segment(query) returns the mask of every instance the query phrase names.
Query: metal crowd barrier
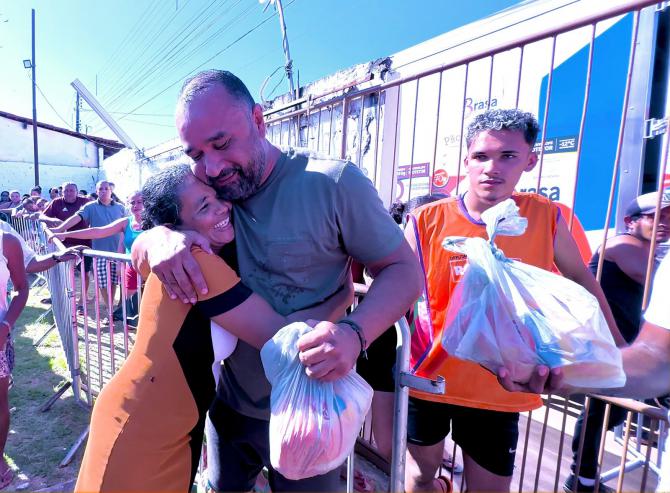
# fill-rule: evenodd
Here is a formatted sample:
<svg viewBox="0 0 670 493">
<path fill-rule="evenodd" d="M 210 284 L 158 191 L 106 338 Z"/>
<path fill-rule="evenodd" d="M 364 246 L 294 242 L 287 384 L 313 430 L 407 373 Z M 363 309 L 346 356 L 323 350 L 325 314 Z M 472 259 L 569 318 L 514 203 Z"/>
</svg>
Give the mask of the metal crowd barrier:
<svg viewBox="0 0 670 493">
<path fill-rule="evenodd" d="M 79 396 L 90 406 L 104 385 L 116 372 L 128 355 L 134 341 L 134 327 L 128 323 L 127 302 L 129 296 L 123 280 L 130 263 L 129 255 L 87 249 L 83 251 L 83 256 L 93 258 L 92 279 L 89 286 L 83 261 L 79 266 L 80 299 L 86 299 L 86 294 L 92 287 L 93 299 L 84 303 L 78 309 L 72 304 L 73 319 L 78 337 L 78 343 L 73 350 L 79 355 L 80 372 L 82 376 Z M 105 289 L 101 289 L 100 274 L 107 276 L 108 283 Z M 111 281 L 114 267 L 120 283 L 113 285 Z M 112 297 L 112 290 L 118 292 L 119 302 L 115 310 L 116 301 Z M 138 286 L 137 297 L 141 299 L 141 279 L 138 274 Z M 98 260 L 103 260 L 102 265 L 98 265 Z M 74 280 L 74 271 L 70 277 Z M 104 272 L 100 271 L 101 266 Z"/>
<path fill-rule="evenodd" d="M 83 261 L 77 266 L 72 262 L 59 264 L 45 273 L 52 300 L 53 312 L 70 369 L 74 393 L 82 404 L 89 408 L 101 389 L 125 360 L 134 342 L 134 332 L 126 321 L 125 310 L 121 321 L 114 321 L 112 309 L 101 309 L 101 294 L 109 301 L 110 290 L 100 293 L 94 261 L 93 299 L 83 305 L 83 313 L 77 313 L 76 296 L 78 290 L 84 300 L 88 290 Z M 631 400 L 590 396 L 590 399 L 600 399 L 628 410 L 628 420 L 619 436 L 607 430 L 608 410 L 600 431 L 603 437 L 599 454 L 599 467 L 604 480 L 617 479 L 617 489 L 648 491 L 653 487 L 649 472 L 657 474 L 660 467 L 661 451 L 667 436 L 666 414 L 658 408 Z M 554 396 L 546 396 L 544 410 L 524 414 L 512 491 L 559 491 L 560 478 L 566 476 L 571 459 L 569 441 L 572 427 L 570 423 L 582 408 L 580 404 Z M 390 491 L 404 491 L 407 403 L 409 388 L 416 387 L 439 393 L 444 391 L 445 382 L 418 380 L 409 373 L 409 337 L 409 328 L 404 318 L 396 324 L 397 335 L 392 456 L 391 463 L 383 467 L 390 475 Z M 22 235 L 37 251 L 46 253 L 62 246 L 57 240 L 52 243 L 47 241 L 47 233 L 39 224 L 15 223 Z M 112 261 L 119 264 L 119 275 L 123 274 L 129 263 L 129 256 L 85 249 L 84 255 L 104 260 L 104 267 L 109 277 Z M 369 420 L 358 441 L 367 449 L 375 451 Z M 354 467 L 352 455 L 348 465 L 347 491 L 353 491 Z M 69 462 L 86 437 L 85 431 L 69 452 L 63 463 Z M 357 302 L 365 292 L 365 287 L 357 285 Z M 127 293 L 121 281 L 120 299 L 125 302 Z M 109 327 L 102 322 L 104 317 L 110 318 Z M 646 417 L 650 422 L 643 425 L 642 419 L 635 416 Z M 647 432 L 646 445 L 642 440 L 643 430 Z M 458 488 L 458 482 L 452 472 L 451 477 Z"/>
<path fill-rule="evenodd" d="M 611 175 L 609 198 L 596 206 L 604 214 L 602 244 L 606 245 L 615 209 L 617 184 L 621 182 L 627 159 L 638 159 L 634 152 L 625 150 L 624 143 L 643 138 L 639 129 L 650 111 L 633 102 L 636 90 L 633 72 L 644 69 L 647 53 L 639 48 L 648 36 L 657 10 L 668 6 L 651 0 L 622 0 L 617 2 L 581 3 L 584 8 L 567 16 L 556 13 L 544 17 L 547 23 L 515 26 L 515 32 L 500 43 L 468 43 L 448 50 L 433 68 L 375 83 L 379 78 L 359 80 L 323 94 L 313 94 L 266 113 L 267 136 L 276 145 L 302 147 L 337 158 L 348 159 L 363 169 L 387 205 L 401 196 L 403 200 L 438 190 L 458 194 L 464 173 L 461 165 L 464 155 L 464 130 L 476 95 L 482 108 L 527 107 L 528 71 L 537 61 L 537 51 L 543 49 L 541 61 L 547 68 L 537 113 L 542 131 L 536 150 L 538 154 L 537 177 L 532 187 L 539 191 L 547 179 L 552 126 L 561 127 L 565 122 L 553 120 L 556 104 L 552 102 L 552 83 L 557 83 L 557 70 L 564 61 L 560 43 L 572 36 L 585 38 L 583 83 L 574 80 L 574 94 L 577 98 L 579 130 L 573 142 L 575 154 L 574 188 L 564 201 L 571 211 L 567 221 L 572 230 L 580 175 L 589 164 L 583 150 L 594 143 L 582 140 L 590 126 L 603 124 L 588 116 L 598 104 L 594 95 L 599 89 L 592 82 L 599 74 L 603 53 L 598 51 L 598 34 L 621 16 L 628 16 L 630 36 L 627 65 L 615 82 L 624 88 L 616 112 L 620 111 L 615 152 L 605 158 L 599 152 L 596 164 L 611 168 L 602 170 L 602 176 Z M 568 466 L 572 460 L 566 430 L 582 409 L 581 405 L 555 396 L 545 396 L 545 410 L 523 414 L 523 448 L 518 448 L 513 489 L 520 491 L 558 491 L 560 479 L 569 475 Z M 614 478 L 626 489 L 648 489 L 648 471 L 657 472 L 661 447 L 647 447 L 638 440 L 633 448 L 622 436 L 615 442 L 604 424 L 601 430 L 604 438 L 600 464 L 605 481 Z M 666 415 L 651 406 L 642 407 L 635 401 L 616 399 L 628 410 L 651 421 L 659 442 L 664 441 Z M 667 174 L 670 139 L 665 132 L 660 148 L 659 191 Z M 648 296 L 658 220 L 655 220 L 645 286 L 645 304 Z M 438 183 L 434 179 L 438 165 L 445 166 L 444 182 Z M 640 190 L 632 190 L 637 181 L 624 190 L 631 200 Z M 611 452 L 622 458 L 621 464 L 610 464 Z M 363 440 L 374 449 L 374 442 L 368 430 Z M 392 481 L 392 491 L 402 491 L 402 482 Z M 403 422 L 402 410 L 396 408 L 398 422 Z M 614 85 L 614 74 L 608 70 L 607 78 Z M 393 463 L 392 474 L 403 464 Z M 393 446 L 403 446 L 398 438 Z M 666 121 L 670 103 L 666 103 Z"/>
</svg>

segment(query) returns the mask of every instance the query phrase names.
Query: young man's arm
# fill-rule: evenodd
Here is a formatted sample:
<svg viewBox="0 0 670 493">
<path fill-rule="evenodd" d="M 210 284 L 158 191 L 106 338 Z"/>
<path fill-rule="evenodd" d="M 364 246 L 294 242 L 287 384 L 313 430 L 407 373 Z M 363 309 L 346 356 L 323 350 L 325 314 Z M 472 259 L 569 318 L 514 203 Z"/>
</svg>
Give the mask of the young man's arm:
<svg viewBox="0 0 670 493">
<path fill-rule="evenodd" d="M 592 274 L 583 262 L 576 244 L 570 233 L 567 225 L 561 216 L 557 224 L 557 229 L 554 244 L 554 261 L 563 276 L 579 284 L 592 294 L 594 295 L 598 302 L 607 322 L 611 333 L 617 346 L 624 346 L 627 344 L 620 332 L 615 321 L 608 303 L 602 289 Z"/>
<path fill-rule="evenodd" d="M 509 391 L 521 391 L 539 393 L 557 393 L 568 394 L 577 392 L 592 393 L 640 398 L 654 397 L 670 392 L 670 310 L 667 300 L 667 294 L 670 290 L 670 257 L 666 257 L 661 263 L 654 278 L 650 302 L 644 316 L 646 320 L 639 335 L 632 345 L 622 350 L 623 368 L 627 378 L 625 386 L 617 389 L 576 389 L 563 384 L 563 375 L 560 367 L 550 371 L 546 366 L 538 366 L 528 382 L 513 382 L 510 378 L 509 372 L 504 368 L 499 371 L 498 378 L 502 386 Z"/>
<path fill-rule="evenodd" d="M 563 374 L 559 368 L 550 371 L 546 366 L 537 366 L 529 382 L 521 383 L 512 381 L 507 370 L 503 368 L 498 372 L 498 380 L 505 389 L 511 392 L 556 393 L 567 395 L 578 393 L 591 393 L 614 396 L 643 399 L 656 397 L 670 392 L 670 328 L 665 328 L 645 322 L 636 340 L 628 347 L 622 348 L 623 366 L 626 377 L 625 387 L 610 389 L 593 388 L 589 389 L 571 387 L 563 384 Z"/>
</svg>

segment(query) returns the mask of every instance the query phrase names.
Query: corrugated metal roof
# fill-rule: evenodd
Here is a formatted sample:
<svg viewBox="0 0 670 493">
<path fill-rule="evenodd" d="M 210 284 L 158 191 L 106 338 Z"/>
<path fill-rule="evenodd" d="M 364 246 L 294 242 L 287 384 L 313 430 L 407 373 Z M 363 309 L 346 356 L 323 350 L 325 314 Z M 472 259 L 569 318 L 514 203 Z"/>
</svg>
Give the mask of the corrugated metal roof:
<svg viewBox="0 0 670 493">
<path fill-rule="evenodd" d="M 83 134 L 67 129 L 44 123 L 38 121 L 37 126 L 45 129 L 50 130 L 93 142 L 102 147 L 114 150 L 119 150 L 126 147 L 123 144 L 117 141 L 100 137 Z M 2 117 L 16 121 L 29 125 L 33 123 L 32 118 L 23 117 L 2 111 L 0 111 L 0 117 Z"/>
</svg>

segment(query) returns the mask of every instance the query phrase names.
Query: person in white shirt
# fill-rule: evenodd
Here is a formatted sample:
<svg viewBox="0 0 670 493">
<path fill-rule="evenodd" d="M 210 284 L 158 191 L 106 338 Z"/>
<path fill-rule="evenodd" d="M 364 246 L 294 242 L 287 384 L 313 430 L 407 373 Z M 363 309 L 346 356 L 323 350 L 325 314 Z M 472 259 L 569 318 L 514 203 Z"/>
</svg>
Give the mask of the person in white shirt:
<svg viewBox="0 0 670 493">
<path fill-rule="evenodd" d="M 81 254 L 80 251 L 85 247 L 73 247 L 63 250 L 41 255 L 37 255 L 35 251 L 29 246 L 21 235 L 11 226 L 4 221 L 0 221 L 0 231 L 4 233 L 8 233 L 18 239 L 21 245 L 26 274 L 30 274 L 45 271 L 59 263 L 80 258 Z"/>
</svg>

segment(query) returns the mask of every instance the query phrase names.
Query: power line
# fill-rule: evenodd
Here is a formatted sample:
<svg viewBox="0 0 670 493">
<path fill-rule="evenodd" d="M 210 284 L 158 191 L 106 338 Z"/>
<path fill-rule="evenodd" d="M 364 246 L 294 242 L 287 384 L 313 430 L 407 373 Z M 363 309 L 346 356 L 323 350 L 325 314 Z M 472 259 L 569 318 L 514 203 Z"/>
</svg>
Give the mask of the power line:
<svg viewBox="0 0 670 493">
<path fill-rule="evenodd" d="M 169 118 L 175 117 L 173 113 L 168 114 L 168 113 L 163 114 L 155 113 L 132 113 L 117 111 L 107 111 L 108 113 L 113 114 L 128 115 L 132 114 L 134 116 L 138 116 L 161 117 L 171 117 Z M 92 112 L 94 110 L 85 108 L 81 111 Z"/>
<path fill-rule="evenodd" d="M 68 128 L 73 129 L 73 128 L 60 114 L 51 103 L 46 96 L 37 83 L 34 83 L 39 92 L 45 101 L 54 112 L 60 119 Z M 32 81 L 32 78 L 29 73 L 25 72 L 28 79 Z"/>
<path fill-rule="evenodd" d="M 255 7 L 252 3 L 247 9 L 231 19 L 217 31 L 212 34 L 189 52 L 185 53 L 175 52 L 168 58 L 159 62 L 160 70 L 154 72 L 155 75 L 151 78 L 144 78 L 141 83 L 130 90 L 124 96 L 131 97 L 138 94 L 152 84 L 155 79 L 161 79 L 164 73 L 171 73 L 173 69 L 178 67 L 188 60 L 192 59 L 194 55 L 203 47 L 209 43 L 211 39 L 228 30 L 230 26 L 241 21 L 243 18 L 248 16 Z"/>
<path fill-rule="evenodd" d="M 104 74 L 108 69 L 108 67 L 114 70 L 114 64 L 117 62 L 118 58 L 125 48 L 129 40 L 139 31 L 140 27 L 146 27 L 145 18 L 154 19 L 159 16 L 151 17 L 149 16 L 149 12 L 155 12 L 161 0 L 154 0 L 153 3 L 150 3 L 142 14 L 138 18 L 136 22 L 130 30 L 126 34 L 122 41 L 118 44 L 116 49 L 108 59 L 106 64 L 101 67 L 98 72 L 100 74 Z"/>
<path fill-rule="evenodd" d="M 109 96 L 110 105 L 115 103 L 134 87 L 136 81 L 141 80 L 149 75 L 156 76 L 155 69 L 164 62 L 164 57 L 171 54 L 171 52 L 177 49 L 192 36 L 196 33 L 196 38 L 204 31 L 206 31 L 217 20 L 215 15 L 209 25 L 195 29 L 190 28 L 193 25 L 197 25 L 200 19 L 213 7 L 217 0 L 213 0 L 191 18 L 186 20 L 184 26 L 179 32 L 169 35 L 164 43 L 153 53 L 149 52 L 150 45 L 145 48 L 146 62 L 135 64 L 136 68 L 127 72 L 122 82 L 116 86 L 114 94 Z"/>
<path fill-rule="evenodd" d="M 116 94 L 125 86 L 134 79 L 134 74 L 142 70 L 145 65 L 151 60 L 152 56 L 150 49 L 159 39 L 164 38 L 161 34 L 169 33 L 168 27 L 178 14 L 178 10 L 170 15 L 162 24 L 155 23 L 155 29 L 147 28 L 144 33 L 144 39 L 133 44 L 136 46 L 142 46 L 142 54 L 134 59 L 133 66 L 138 67 L 134 72 L 122 67 L 122 74 L 105 95 L 104 99 L 109 100 L 112 98 L 112 94 Z M 214 5 L 218 0 L 212 0 L 209 4 L 201 9 L 199 14 L 186 21 L 186 25 L 192 24 L 200 16 Z M 167 35 L 166 45 L 170 43 L 170 36 Z M 145 40 L 149 41 L 147 45 Z M 159 47 L 159 51 L 163 49 Z"/>
<path fill-rule="evenodd" d="M 149 103 L 166 92 L 171 88 L 184 80 L 184 78 L 190 75 L 233 46 L 273 18 L 277 14 L 274 13 L 260 22 L 222 49 L 186 74 L 181 77 L 133 109 L 128 113 L 132 113 Z M 287 4 L 287 8 L 296 1 L 294 0 Z M 121 117 L 119 120 L 123 119 L 125 117 Z"/>
<path fill-rule="evenodd" d="M 170 125 L 151 122 L 141 120 L 131 119 L 126 119 L 127 122 L 131 122 L 141 124 L 155 126 L 169 128 L 175 129 L 175 125 L 173 124 Z"/>
</svg>

